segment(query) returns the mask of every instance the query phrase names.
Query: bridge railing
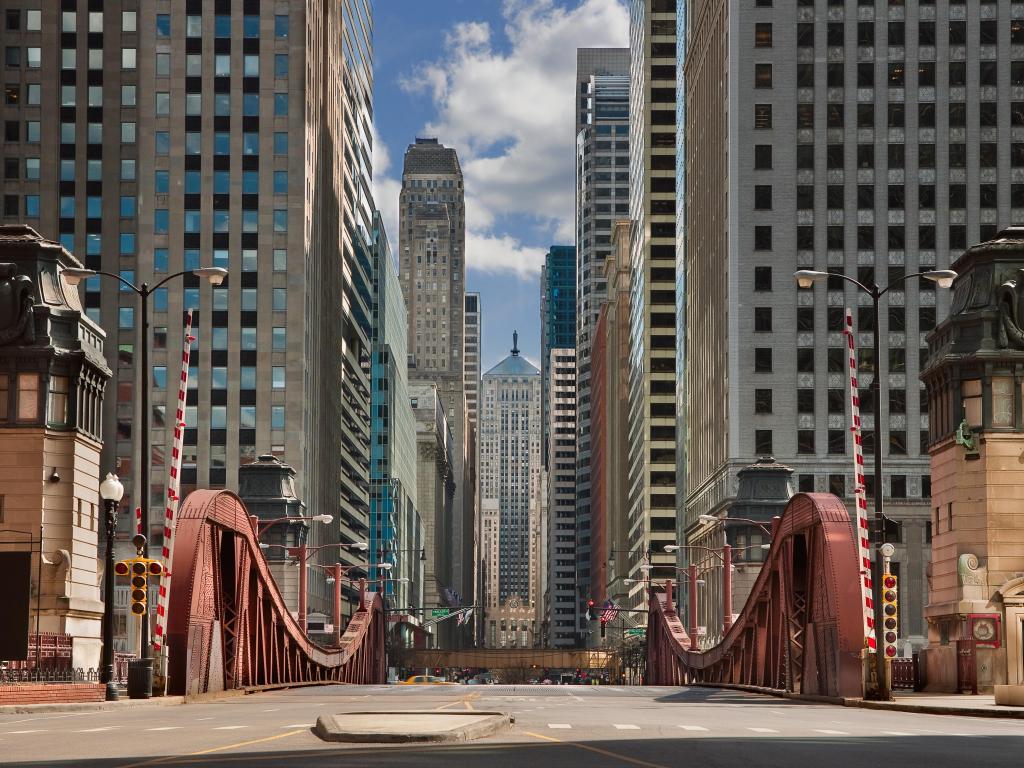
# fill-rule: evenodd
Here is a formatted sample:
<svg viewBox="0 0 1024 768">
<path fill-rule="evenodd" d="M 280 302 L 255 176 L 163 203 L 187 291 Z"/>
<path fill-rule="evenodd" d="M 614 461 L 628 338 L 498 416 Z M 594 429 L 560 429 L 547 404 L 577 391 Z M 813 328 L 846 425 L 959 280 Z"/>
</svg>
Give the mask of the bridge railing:
<svg viewBox="0 0 1024 768">
<path fill-rule="evenodd" d="M 850 516 L 843 502 L 832 494 L 797 494 L 774 525 L 772 547 L 742 611 L 717 645 L 706 649 L 693 649 L 676 609 L 673 582 L 665 582 L 664 591 L 651 590 L 649 605 L 647 659 L 647 683 L 657 685 L 683 685 L 696 682 L 744 684 L 817 695 L 860 696 L 862 691 L 861 653 L 863 638 L 858 559 Z"/>
<path fill-rule="evenodd" d="M 288 609 L 258 543 L 248 512 L 240 499 L 230 491 L 200 490 L 188 495 L 178 512 L 175 553 L 171 568 L 174 580 L 170 595 L 168 634 L 168 694 L 189 694 L 264 685 L 316 682 L 380 683 L 386 680 L 384 613 L 380 596 L 361 589 L 361 601 L 338 647 L 323 647 L 311 641 Z"/>
</svg>

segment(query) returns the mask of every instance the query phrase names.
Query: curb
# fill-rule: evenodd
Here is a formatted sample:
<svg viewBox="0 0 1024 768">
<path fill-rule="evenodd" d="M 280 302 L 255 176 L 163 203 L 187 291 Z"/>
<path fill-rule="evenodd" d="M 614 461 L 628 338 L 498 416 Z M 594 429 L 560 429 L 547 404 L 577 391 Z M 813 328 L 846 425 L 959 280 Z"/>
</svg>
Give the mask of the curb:
<svg viewBox="0 0 1024 768">
<path fill-rule="evenodd" d="M 983 708 L 979 707 L 949 707 L 940 705 L 874 701 L 848 697 L 834 697 L 799 694 L 756 686 L 733 684 L 691 683 L 689 687 L 699 687 L 737 690 L 810 703 L 822 703 L 846 707 L 919 713 L 923 714 L 1013 719 L 1024 719 L 1024 707 L 1019 711 Z"/>
<path fill-rule="evenodd" d="M 0 705 L 0 715 L 9 714 L 25 714 L 99 711 L 125 709 L 150 706 L 173 706 L 185 704 L 185 696 L 163 696 L 146 699 L 121 699 L 117 701 L 70 703 Z"/>
<path fill-rule="evenodd" d="M 491 735 L 510 726 L 512 719 L 509 714 L 495 711 L 470 711 L 464 712 L 418 711 L 414 712 L 359 712 L 341 713 L 352 715 L 370 714 L 379 715 L 470 715 L 487 716 L 487 719 L 449 731 L 435 731 L 412 734 L 400 732 L 385 733 L 351 730 L 344 730 L 338 726 L 335 720 L 336 715 L 321 715 L 318 719 L 313 731 L 322 740 L 331 742 L 389 744 L 410 743 L 446 743 L 470 741 Z"/>
</svg>

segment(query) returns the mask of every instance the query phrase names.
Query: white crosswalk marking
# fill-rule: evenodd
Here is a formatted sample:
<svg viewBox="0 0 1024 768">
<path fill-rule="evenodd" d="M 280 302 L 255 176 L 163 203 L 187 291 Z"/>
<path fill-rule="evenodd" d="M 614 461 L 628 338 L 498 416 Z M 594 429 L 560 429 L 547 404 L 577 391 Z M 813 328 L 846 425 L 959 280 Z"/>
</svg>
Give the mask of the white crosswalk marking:
<svg viewBox="0 0 1024 768">
<path fill-rule="evenodd" d="M 814 728 L 815 732 L 827 735 L 849 735 L 849 733 L 844 731 L 825 729 L 815 729 Z"/>
<path fill-rule="evenodd" d="M 250 726 L 244 725 L 231 725 L 229 726 L 225 726 L 215 727 L 214 730 L 227 730 L 244 729 Z"/>
<path fill-rule="evenodd" d="M 549 723 L 548 726 L 549 729 L 571 729 L 572 726 L 570 724 L 558 723 Z"/>
<path fill-rule="evenodd" d="M 180 729 L 182 726 L 166 726 L 162 727 L 157 727 L 145 729 L 148 731 L 166 731 Z"/>
<path fill-rule="evenodd" d="M 639 726 L 631 724 L 613 724 L 613 727 L 619 730 L 639 730 Z"/>
<path fill-rule="evenodd" d="M 778 731 L 774 729 L 759 727 L 749 727 L 748 730 L 759 733 L 778 733 Z"/>
<path fill-rule="evenodd" d="M 692 725 L 680 725 L 679 727 L 687 731 L 694 731 L 705 732 L 709 730 L 702 726 Z"/>
</svg>

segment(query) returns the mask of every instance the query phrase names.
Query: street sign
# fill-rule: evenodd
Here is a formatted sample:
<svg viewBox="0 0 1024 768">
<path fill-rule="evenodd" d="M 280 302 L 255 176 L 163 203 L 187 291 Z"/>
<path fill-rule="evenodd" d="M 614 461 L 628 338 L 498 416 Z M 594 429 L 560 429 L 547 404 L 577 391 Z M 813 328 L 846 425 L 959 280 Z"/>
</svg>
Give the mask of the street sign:
<svg viewBox="0 0 1024 768">
<path fill-rule="evenodd" d="M 630 628 L 625 630 L 625 636 L 644 636 L 646 632 L 646 628 Z"/>
<path fill-rule="evenodd" d="M 707 635 L 707 626 L 697 626 L 697 637 L 703 637 Z"/>
<path fill-rule="evenodd" d="M 446 617 L 450 615 L 450 608 L 435 608 L 431 610 L 431 617 Z"/>
</svg>

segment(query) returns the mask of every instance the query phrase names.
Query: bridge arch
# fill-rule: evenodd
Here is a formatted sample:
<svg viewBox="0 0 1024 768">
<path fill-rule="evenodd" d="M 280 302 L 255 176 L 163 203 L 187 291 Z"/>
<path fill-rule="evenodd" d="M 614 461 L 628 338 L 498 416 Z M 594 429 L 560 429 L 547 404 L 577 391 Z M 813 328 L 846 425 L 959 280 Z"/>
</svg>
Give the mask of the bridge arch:
<svg viewBox="0 0 1024 768">
<path fill-rule="evenodd" d="M 863 641 L 859 564 L 851 519 L 844 503 L 833 494 L 798 494 L 791 499 L 775 526 L 772 547 L 741 613 L 718 645 L 702 650 L 690 650 L 690 640 L 676 611 L 672 582 L 667 582 L 663 591 L 652 591 L 649 604 L 647 659 L 647 683 L 657 685 L 681 685 L 694 682 L 746 684 L 807 694 L 834 696 L 859 696 L 862 692 L 861 654 Z"/>
<path fill-rule="evenodd" d="M 221 490 L 197 490 L 184 499 L 177 518 L 168 622 L 168 693 L 180 695 L 264 685 L 312 682 L 380 683 L 386 679 L 385 626 L 381 597 L 376 593 L 365 593 L 337 649 L 319 646 L 306 635 L 288 609 L 259 545 L 244 503 L 233 492 Z"/>
</svg>

